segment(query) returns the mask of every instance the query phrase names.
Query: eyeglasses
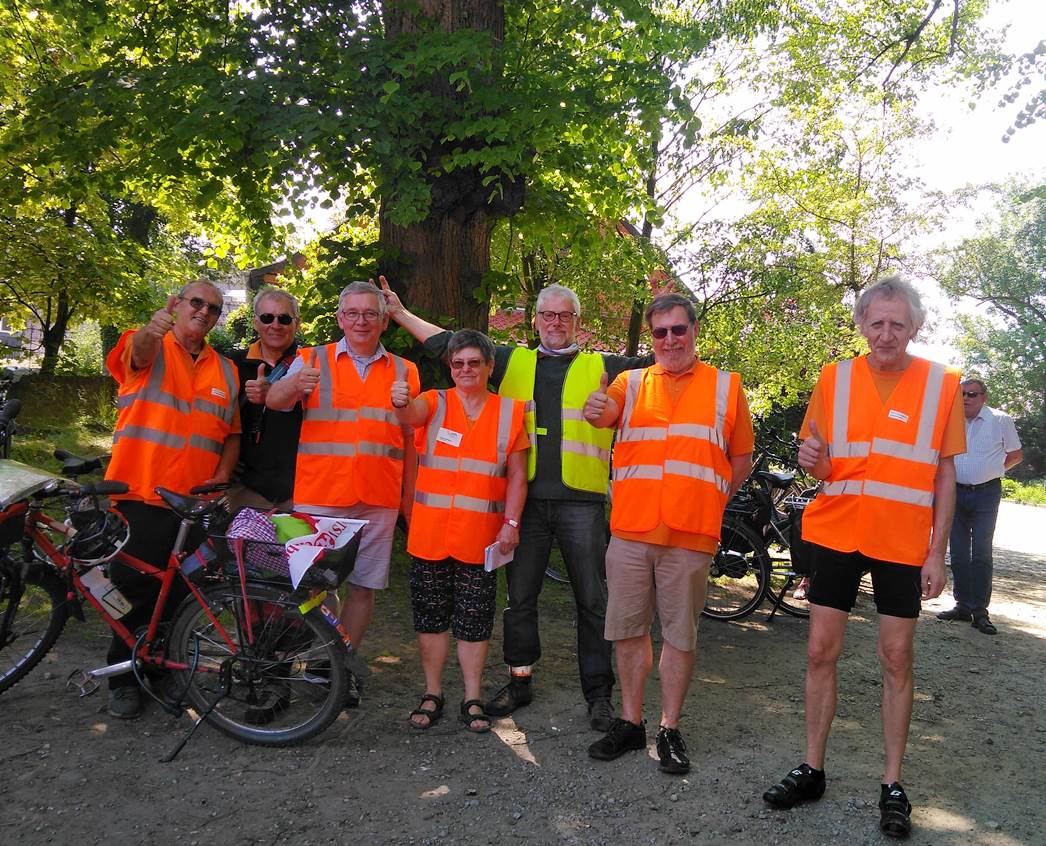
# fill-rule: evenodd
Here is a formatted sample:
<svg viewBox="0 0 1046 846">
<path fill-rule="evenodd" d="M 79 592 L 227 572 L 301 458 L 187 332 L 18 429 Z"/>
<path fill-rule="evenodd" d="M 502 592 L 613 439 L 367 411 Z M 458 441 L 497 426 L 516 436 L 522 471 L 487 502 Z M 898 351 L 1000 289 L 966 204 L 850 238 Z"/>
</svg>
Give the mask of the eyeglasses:
<svg viewBox="0 0 1046 846">
<path fill-rule="evenodd" d="M 362 319 L 363 321 L 368 323 L 377 321 L 381 314 L 377 311 L 373 310 L 355 311 L 357 310 L 346 311 L 342 310 L 341 314 L 347 323 L 354 323 Z"/>
<path fill-rule="evenodd" d="M 547 310 L 543 310 L 538 312 L 541 318 L 547 323 L 552 323 L 558 319 L 559 322 L 566 323 L 576 316 L 576 312 L 568 311 L 559 312 Z"/>
<path fill-rule="evenodd" d="M 962 396 L 966 398 L 975 398 L 985 393 L 981 391 L 963 391 Z"/>
<path fill-rule="evenodd" d="M 178 299 L 182 301 L 187 301 L 190 305 L 193 311 L 199 311 L 206 308 L 208 314 L 214 317 L 219 317 L 222 311 L 222 306 L 217 304 L 211 303 L 199 297 L 194 297 L 188 298 L 180 295 Z"/>
<path fill-rule="evenodd" d="M 670 330 L 675 337 L 681 337 L 685 335 L 690 328 L 690 324 L 676 324 L 669 327 L 659 327 L 650 329 L 652 336 L 656 339 L 664 339 Z"/>
<path fill-rule="evenodd" d="M 466 367 L 472 370 L 479 370 L 486 362 L 482 359 L 469 359 L 467 360 L 455 359 L 450 361 L 451 370 L 458 371 L 465 369 Z"/>
<path fill-rule="evenodd" d="M 293 324 L 294 318 L 292 315 L 284 313 L 279 314 L 265 313 L 257 315 L 258 320 L 265 325 L 269 325 L 276 321 L 283 326 L 287 326 Z"/>
</svg>

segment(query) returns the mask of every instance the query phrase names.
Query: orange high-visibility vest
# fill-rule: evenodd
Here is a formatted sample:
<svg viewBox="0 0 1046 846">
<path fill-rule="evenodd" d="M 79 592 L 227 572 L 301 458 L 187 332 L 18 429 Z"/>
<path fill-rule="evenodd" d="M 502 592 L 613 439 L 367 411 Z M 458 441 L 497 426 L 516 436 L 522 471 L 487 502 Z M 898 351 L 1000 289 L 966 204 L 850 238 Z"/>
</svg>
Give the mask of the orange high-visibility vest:
<svg viewBox="0 0 1046 846">
<path fill-rule="evenodd" d="M 466 563 L 483 564 L 485 547 L 493 543 L 503 523 L 507 485 L 507 462 L 509 451 L 524 427 L 522 402 L 491 394 L 470 431 L 461 401 L 454 390 L 435 391 L 436 407 L 427 427 L 416 432 L 419 466 L 408 538 L 408 552 L 416 557 L 434 561 L 451 557 Z M 460 443 L 454 444 L 460 434 Z"/>
<path fill-rule="evenodd" d="M 162 504 L 154 490 L 159 485 L 183 494 L 213 476 L 234 421 L 237 402 L 238 380 L 234 364 L 206 343 L 196 359 L 168 332 L 163 338 L 159 352 L 150 366 L 138 372 L 127 366 L 124 358 L 135 329 L 125 332 L 107 358 L 107 367 L 118 384 L 118 418 L 114 433 L 112 457 L 106 471 L 106 478 L 126 482 L 131 489 L 127 494 L 113 497 Z"/>
<path fill-rule="evenodd" d="M 803 513 L 802 539 L 843 552 L 859 551 L 872 559 L 921 566 L 930 546 L 933 516 L 934 484 L 944 434 L 961 378 L 958 370 L 914 356 L 887 402 L 882 402 L 865 356 L 825 366 L 819 379 L 824 400 L 831 472 L 821 492 Z"/>
<path fill-rule="evenodd" d="M 628 371 L 627 388 L 614 448 L 611 531 L 642 532 L 652 530 L 661 522 L 676 530 L 718 538 L 732 474 L 727 447 L 734 427 L 740 384 L 739 375 L 698 362 L 693 376 L 673 408 L 671 395 L 666 389 L 668 376 L 653 373 L 654 368 Z"/>
<path fill-rule="evenodd" d="M 393 380 L 408 381 L 415 392 L 419 389 L 418 371 L 413 363 L 391 353 L 371 365 L 366 380 L 361 380 L 349 355 L 344 355 L 341 362 L 336 361 L 336 343 L 304 350 L 299 351 L 306 364 L 320 369 L 319 385 L 303 400 L 303 417 L 298 447 L 293 498 L 296 505 L 315 505 L 329 507 L 347 507 L 361 502 L 378 507 L 398 508 L 402 490 L 404 443 L 401 427 L 391 408 L 391 388 Z"/>
</svg>

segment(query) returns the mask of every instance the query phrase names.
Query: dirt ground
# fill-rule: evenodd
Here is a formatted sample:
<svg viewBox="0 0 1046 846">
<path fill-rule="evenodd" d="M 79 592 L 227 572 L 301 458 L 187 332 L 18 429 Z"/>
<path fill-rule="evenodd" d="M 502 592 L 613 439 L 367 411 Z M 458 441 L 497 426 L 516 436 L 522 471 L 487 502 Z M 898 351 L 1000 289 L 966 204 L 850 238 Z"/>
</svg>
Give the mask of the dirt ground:
<svg viewBox="0 0 1046 846">
<path fill-rule="evenodd" d="M 548 583 L 542 597 L 544 655 L 537 669 L 535 702 L 484 736 L 465 733 L 451 714 L 426 734 L 410 731 L 405 716 L 423 689 L 413 636 L 402 570 L 395 590 L 384 592 L 364 654 L 373 670 L 361 708 L 343 714 L 323 736 L 295 749 L 271 750 L 241 745 L 204 726 L 172 765 L 158 762 L 190 725 L 153 707 L 139 720 L 124 724 L 105 715 L 104 691 L 81 700 L 63 684 L 72 669 L 101 663 L 104 635 L 97 625 L 70 624 L 46 663 L 0 699 L 0 843 L 306 844 L 335 843 L 445 844 L 450 843 L 607 843 L 880 844 L 876 803 L 882 763 L 874 606 L 863 595 L 853 616 L 840 672 L 840 701 L 829 749 L 827 793 L 821 802 L 785 813 L 766 808 L 759 795 L 802 757 L 802 680 L 807 622 L 785 617 L 767 624 L 765 609 L 739 624 L 702 620 L 698 668 L 681 725 L 694 765 L 688 778 L 661 775 L 651 748 L 608 763 L 589 760 L 585 749 L 597 736 L 588 727 L 577 681 L 569 588 Z M 933 613 L 951 605 L 948 596 L 926 605 L 917 633 L 916 698 L 904 781 L 915 807 L 913 844 L 1046 844 L 1042 770 L 1046 757 L 1046 678 L 1043 673 L 1043 644 L 1046 637 L 1046 510 L 1004 503 L 996 540 L 995 639 L 962 624 L 937 622 Z M 503 681 L 498 625 L 485 676 L 490 691 Z M 647 688 L 651 745 L 656 725 L 659 687 L 653 677 Z M 448 710 L 460 697 L 460 676 L 455 665 L 448 670 Z"/>
</svg>

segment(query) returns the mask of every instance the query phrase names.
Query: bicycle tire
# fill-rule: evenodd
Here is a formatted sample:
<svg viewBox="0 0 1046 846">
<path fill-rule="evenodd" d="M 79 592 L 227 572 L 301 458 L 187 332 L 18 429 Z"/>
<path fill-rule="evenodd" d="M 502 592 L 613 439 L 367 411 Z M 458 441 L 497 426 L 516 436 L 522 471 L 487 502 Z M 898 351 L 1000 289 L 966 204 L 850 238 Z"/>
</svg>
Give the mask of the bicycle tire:
<svg viewBox="0 0 1046 846">
<path fill-rule="evenodd" d="M 266 746 L 285 746 L 300 743 L 323 732 L 342 710 L 347 688 L 347 653 L 340 636 L 316 608 L 303 613 L 287 592 L 267 584 L 247 583 L 246 615 L 243 588 L 238 584 L 217 584 L 202 589 L 205 601 L 236 647 L 236 656 L 231 665 L 231 686 L 228 695 L 218 699 L 219 666 L 234 654 L 201 605 L 191 595 L 179 609 L 171 631 L 169 659 L 196 666 L 196 672 L 174 671 L 175 679 L 191 706 L 201 715 L 209 711 L 205 720 L 219 731 L 244 742 Z M 254 637 L 252 643 L 246 642 L 248 615 Z"/>
<path fill-rule="evenodd" d="M 26 576 L 22 594 L 10 622 L 10 633 L 6 643 L 0 646 L 0 694 L 10 689 L 36 667 L 53 646 L 62 632 L 68 617 L 65 589 L 57 577 L 51 574 L 38 564 L 31 564 Z M 0 554 L 0 621 L 6 617 L 17 584 L 21 581 L 20 570 L 22 566 L 21 551 L 11 547 Z"/>
<path fill-rule="evenodd" d="M 764 600 L 769 583 L 770 568 L 769 557 L 762 539 L 757 532 L 735 515 L 727 513 L 724 518 L 720 544 L 710 566 L 703 616 L 726 621 L 744 618 L 753 612 Z"/>
<path fill-rule="evenodd" d="M 770 558 L 770 579 L 766 597 L 769 602 L 774 602 L 787 583 L 788 587 L 778 604 L 779 610 L 791 616 L 802 618 L 808 618 L 810 614 L 809 603 L 805 600 L 795 600 L 792 596 L 802 577 L 793 570 L 790 561 L 778 558 L 776 554 L 771 549 Z M 789 579 L 793 580 L 788 584 Z"/>
</svg>

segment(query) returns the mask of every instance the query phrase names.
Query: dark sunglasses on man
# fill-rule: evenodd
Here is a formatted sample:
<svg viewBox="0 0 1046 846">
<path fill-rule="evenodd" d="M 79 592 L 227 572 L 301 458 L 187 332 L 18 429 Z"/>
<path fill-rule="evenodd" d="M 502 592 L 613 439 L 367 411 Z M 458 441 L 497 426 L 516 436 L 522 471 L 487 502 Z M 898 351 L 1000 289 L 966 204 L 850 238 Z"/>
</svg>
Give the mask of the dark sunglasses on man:
<svg viewBox="0 0 1046 846">
<path fill-rule="evenodd" d="M 258 315 L 258 318 L 261 323 L 265 325 L 271 325 L 275 319 L 281 325 L 286 326 L 292 324 L 294 320 L 293 316 L 289 314 L 283 313 L 277 315 L 270 313 L 263 313 Z"/>
<path fill-rule="evenodd" d="M 675 337 L 681 337 L 685 335 L 689 328 L 689 324 L 676 324 L 669 327 L 658 327 L 651 330 L 652 336 L 656 339 L 664 339 L 670 330 Z"/>
<path fill-rule="evenodd" d="M 222 311 L 222 306 L 217 304 L 211 303 L 199 297 L 194 297 L 188 298 L 180 295 L 178 299 L 182 301 L 187 301 L 190 305 L 193 311 L 199 311 L 205 308 L 211 317 L 219 317 Z"/>
</svg>

